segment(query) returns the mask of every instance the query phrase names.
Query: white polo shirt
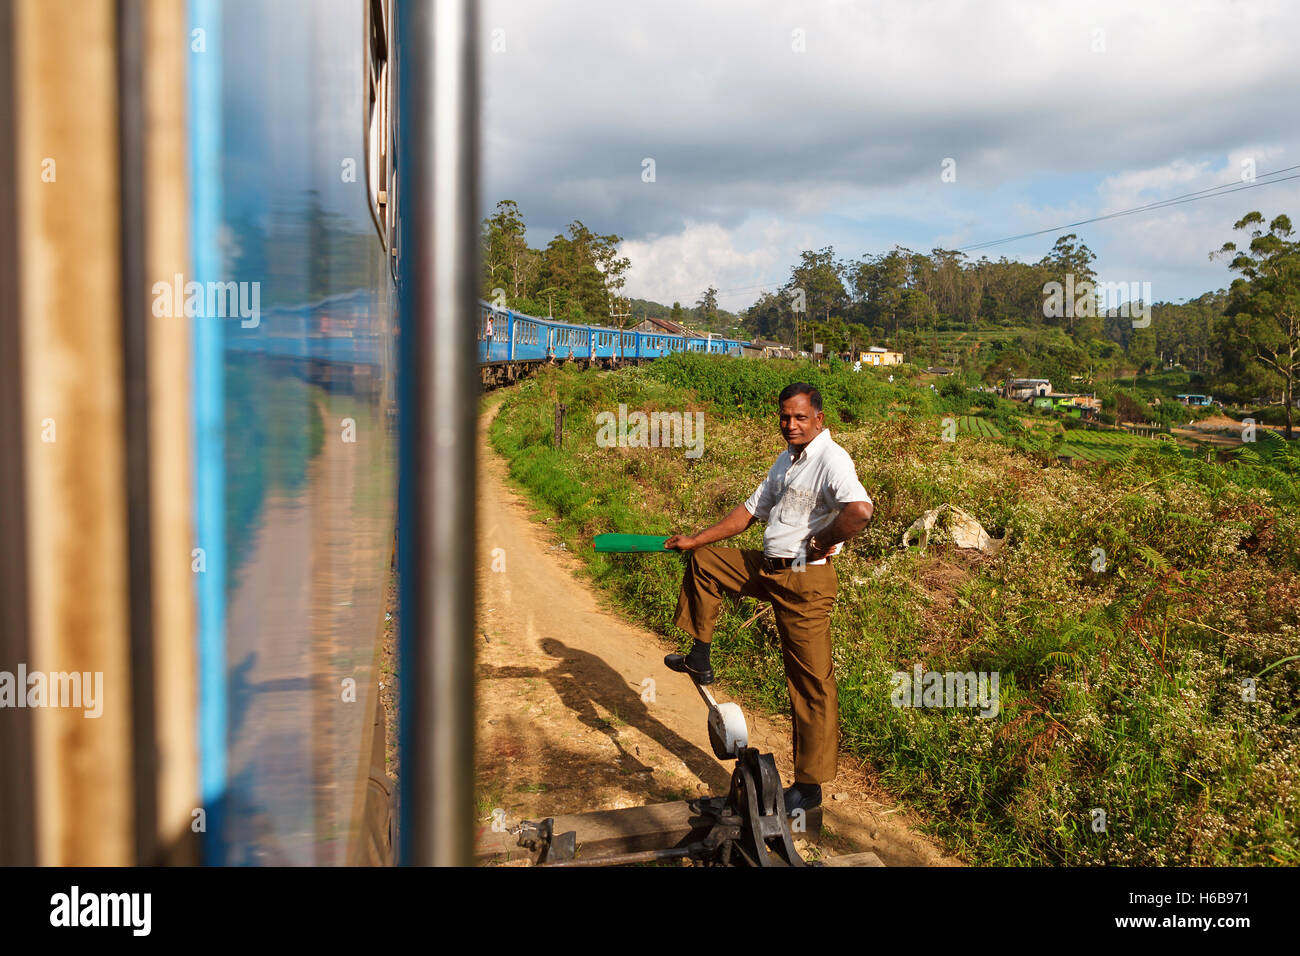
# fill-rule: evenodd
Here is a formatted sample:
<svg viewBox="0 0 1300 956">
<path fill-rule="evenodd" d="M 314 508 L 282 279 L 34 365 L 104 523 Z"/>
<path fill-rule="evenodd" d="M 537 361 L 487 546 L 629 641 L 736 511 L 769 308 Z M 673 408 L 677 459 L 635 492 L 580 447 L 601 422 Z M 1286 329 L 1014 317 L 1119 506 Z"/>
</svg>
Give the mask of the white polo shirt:
<svg viewBox="0 0 1300 956">
<path fill-rule="evenodd" d="M 756 518 L 766 522 L 764 537 L 764 554 L 769 557 L 794 558 L 806 544 L 809 537 L 832 524 L 845 505 L 858 501 L 872 502 L 857 476 L 853 462 L 847 451 L 833 441 L 828 429 L 823 429 L 804 449 L 799 459 L 793 462 L 790 446 L 780 455 L 765 479 L 745 503 L 746 509 Z M 842 542 L 831 547 L 829 555 L 837 554 L 842 548 Z M 808 564 L 821 564 L 826 559 L 819 559 Z"/>
</svg>

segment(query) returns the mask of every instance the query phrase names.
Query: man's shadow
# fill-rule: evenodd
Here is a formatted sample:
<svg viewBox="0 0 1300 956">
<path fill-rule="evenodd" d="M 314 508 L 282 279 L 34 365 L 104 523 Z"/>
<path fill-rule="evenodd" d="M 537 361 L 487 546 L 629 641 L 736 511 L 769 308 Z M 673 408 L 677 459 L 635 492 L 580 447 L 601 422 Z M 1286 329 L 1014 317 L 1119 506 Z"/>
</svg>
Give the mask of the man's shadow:
<svg viewBox="0 0 1300 956">
<path fill-rule="evenodd" d="M 608 736 L 618 750 L 620 769 L 632 773 L 652 770 L 629 753 L 621 741 L 616 728 L 596 711 L 597 702 L 674 754 L 715 793 L 726 790 L 732 774 L 716 758 L 654 718 L 639 692 L 629 686 L 625 678 L 596 655 L 568 646 L 555 638 L 542 638 L 541 649 L 558 661 L 550 668 L 519 666 L 484 666 L 482 676 L 501 679 L 535 677 L 545 679 L 563 703 L 583 724 Z M 704 732 L 708 713 L 701 704 L 700 721 Z"/>
</svg>

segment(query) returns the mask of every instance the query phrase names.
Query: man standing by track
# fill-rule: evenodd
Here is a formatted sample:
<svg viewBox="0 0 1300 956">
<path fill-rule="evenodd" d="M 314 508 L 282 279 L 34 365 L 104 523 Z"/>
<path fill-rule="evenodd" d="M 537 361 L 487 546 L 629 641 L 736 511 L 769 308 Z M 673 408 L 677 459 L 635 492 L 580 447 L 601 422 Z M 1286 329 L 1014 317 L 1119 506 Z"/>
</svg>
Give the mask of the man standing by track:
<svg viewBox="0 0 1300 956">
<path fill-rule="evenodd" d="M 784 792 L 787 812 L 816 807 L 821 803 L 821 783 L 835 778 L 838 746 L 838 701 L 831 654 L 830 613 L 837 591 L 837 575 L 829 559 L 841 550 L 842 542 L 863 530 L 873 514 L 873 503 L 857 477 L 852 459 L 825 428 L 820 392 L 806 383 L 792 383 L 779 394 L 780 428 L 788 446 L 750 498 L 717 523 L 693 535 L 675 535 L 664 542 L 667 548 L 691 552 L 673 622 L 696 638 L 689 655 L 668 654 L 664 664 L 704 685 L 713 682 L 709 645 L 724 592 L 772 602 L 792 705 L 795 784 Z M 766 521 L 763 551 L 708 546 L 741 533 L 756 521 Z"/>
</svg>

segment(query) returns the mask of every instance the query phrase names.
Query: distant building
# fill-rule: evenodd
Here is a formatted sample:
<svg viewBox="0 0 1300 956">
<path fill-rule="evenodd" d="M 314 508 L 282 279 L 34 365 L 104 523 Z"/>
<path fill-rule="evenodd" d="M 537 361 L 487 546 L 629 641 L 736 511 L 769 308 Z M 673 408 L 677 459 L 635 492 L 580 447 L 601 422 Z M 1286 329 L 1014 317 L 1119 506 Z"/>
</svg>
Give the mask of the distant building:
<svg viewBox="0 0 1300 956">
<path fill-rule="evenodd" d="M 632 331 L 644 332 L 654 334 L 661 334 L 682 335 L 692 337 L 705 337 L 698 333 L 693 331 L 679 324 L 666 319 L 648 317 L 633 327 Z"/>
<path fill-rule="evenodd" d="M 926 369 L 926 373 L 941 376 L 947 376 L 953 374 L 953 370 L 951 368 L 943 367 L 931 367 Z"/>
<path fill-rule="evenodd" d="M 1044 395 L 1036 396 L 1029 400 L 1035 408 L 1039 408 L 1078 418 L 1093 418 L 1100 412 L 1102 402 L 1093 394 L 1050 392 Z"/>
<path fill-rule="evenodd" d="M 1188 406 L 1195 406 L 1199 407 L 1210 406 L 1214 403 L 1212 395 L 1198 394 L 1177 394 L 1177 400 Z"/>
<path fill-rule="evenodd" d="M 775 341 L 757 339 L 749 343 L 745 343 L 742 348 L 744 356 L 749 357 L 794 359 L 795 355 L 792 347 Z"/>
<path fill-rule="evenodd" d="M 1045 379 L 1009 379 L 1004 387 L 1004 397 L 1011 399 L 1028 401 L 1041 396 L 1045 396 L 1052 392 L 1050 381 Z"/>
<path fill-rule="evenodd" d="M 888 350 L 881 347 L 870 347 L 865 351 L 860 352 L 860 360 L 863 365 L 882 366 L 898 365 L 902 363 L 903 359 L 902 353 Z"/>
<path fill-rule="evenodd" d="M 1071 393 L 1049 392 L 1043 398 L 1050 401 L 1052 405 L 1058 408 L 1065 407 L 1088 407 L 1101 409 L 1101 400 L 1095 397 L 1094 393 Z"/>
</svg>

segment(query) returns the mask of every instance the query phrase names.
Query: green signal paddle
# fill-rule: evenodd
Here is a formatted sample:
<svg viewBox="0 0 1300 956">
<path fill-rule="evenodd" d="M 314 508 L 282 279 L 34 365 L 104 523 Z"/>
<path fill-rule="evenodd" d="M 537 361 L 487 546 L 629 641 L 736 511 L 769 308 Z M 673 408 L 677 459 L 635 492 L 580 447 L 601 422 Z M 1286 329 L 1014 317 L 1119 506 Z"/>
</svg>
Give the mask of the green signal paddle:
<svg viewBox="0 0 1300 956">
<path fill-rule="evenodd" d="M 664 544 L 670 536 L 612 533 L 595 535 L 593 542 L 594 549 L 598 552 L 621 553 L 656 552 L 666 551 Z"/>
</svg>

